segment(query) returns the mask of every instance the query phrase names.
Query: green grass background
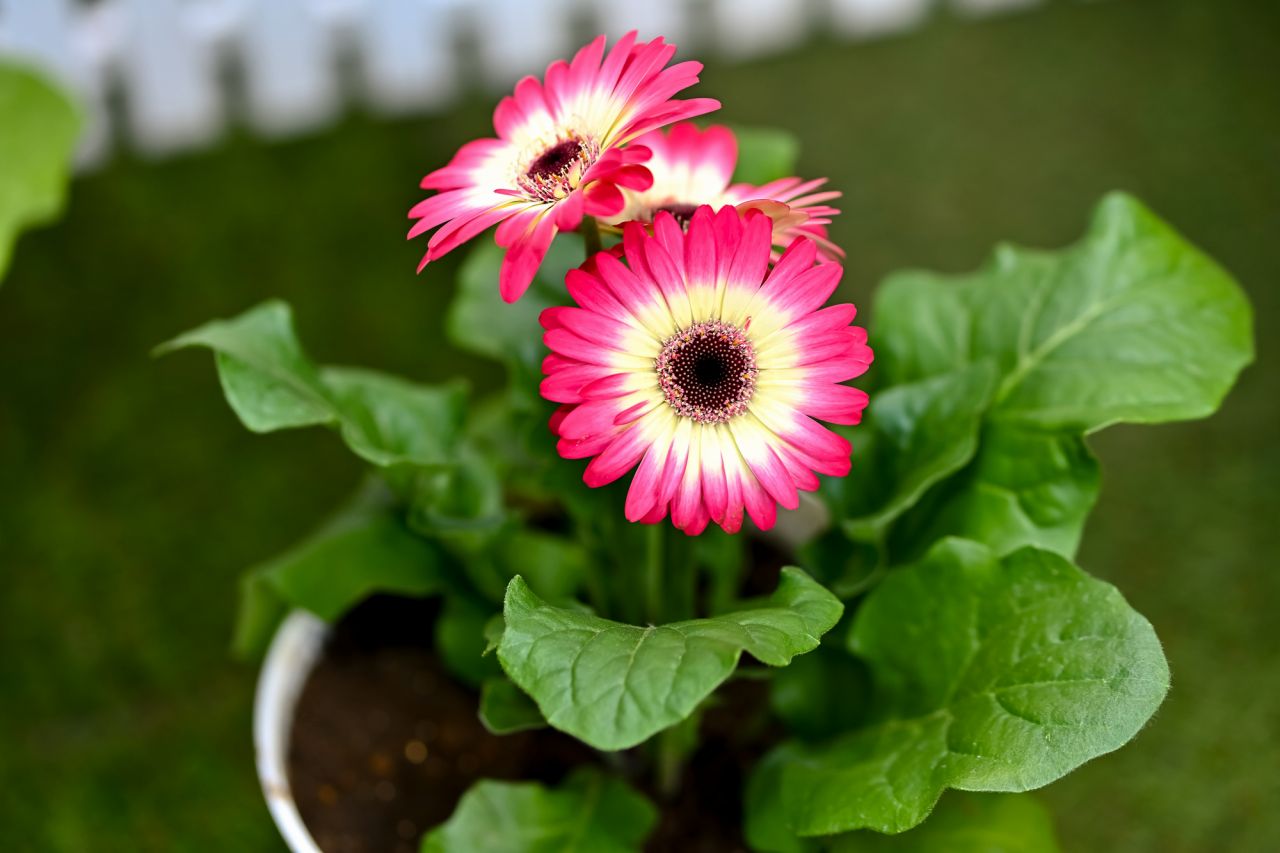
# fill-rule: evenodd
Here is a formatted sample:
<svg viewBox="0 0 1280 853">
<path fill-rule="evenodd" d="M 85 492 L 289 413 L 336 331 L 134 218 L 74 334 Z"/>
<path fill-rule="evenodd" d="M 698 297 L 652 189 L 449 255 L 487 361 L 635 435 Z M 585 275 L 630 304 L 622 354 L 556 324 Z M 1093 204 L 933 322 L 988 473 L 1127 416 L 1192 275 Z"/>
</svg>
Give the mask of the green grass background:
<svg viewBox="0 0 1280 853">
<path fill-rule="evenodd" d="M 214 151 L 156 164 L 122 159 L 76 182 L 64 221 L 23 238 L 0 304 L 0 850 L 243 851 L 280 849 L 253 774 L 248 716 L 255 673 L 226 655 L 238 573 L 293 542 L 354 485 L 360 470 L 332 435 L 318 430 L 265 437 L 246 435 L 222 401 L 209 357 L 190 353 L 153 362 L 148 349 L 179 331 L 276 295 L 294 302 L 302 335 L 319 360 L 369 365 L 432 381 L 464 367 L 482 383 L 495 376 L 442 345 L 441 313 L 456 265 L 452 258 L 414 278 L 420 246 L 402 241 L 418 178 L 467 138 L 487 132 L 488 98 L 474 98 L 441 116 L 392 124 L 357 118 L 310 140 L 271 145 L 234 137 Z M 865 307 L 878 279 L 901 266 L 967 271 L 1000 239 L 1053 248 L 1077 238 L 1096 199 L 1113 187 L 1135 192 L 1238 276 L 1258 307 L 1259 357 L 1219 415 L 1202 423 L 1108 430 L 1094 442 L 1106 470 L 1103 497 L 1086 534 L 1082 564 L 1120 587 L 1165 639 L 1175 688 L 1151 725 L 1124 751 L 1099 759 L 1045 791 L 1069 851 L 1266 851 L 1280 849 L 1280 686 L 1276 611 L 1280 603 L 1280 394 L 1278 270 L 1280 258 L 1280 7 L 1264 0 L 1118 0 L 1050 4 L 1034 13 L 972 23 L 942 15 L 920 34 L 863 45 L 825 43 L 749 65 L 710 64 L 699 92 L 723 99 L 725 121 L 789 126 L 803 139 L 802 174 L 827 175 L 845 194 L 835 236 L 849 251 L 845 290 Z"/>
</svg>

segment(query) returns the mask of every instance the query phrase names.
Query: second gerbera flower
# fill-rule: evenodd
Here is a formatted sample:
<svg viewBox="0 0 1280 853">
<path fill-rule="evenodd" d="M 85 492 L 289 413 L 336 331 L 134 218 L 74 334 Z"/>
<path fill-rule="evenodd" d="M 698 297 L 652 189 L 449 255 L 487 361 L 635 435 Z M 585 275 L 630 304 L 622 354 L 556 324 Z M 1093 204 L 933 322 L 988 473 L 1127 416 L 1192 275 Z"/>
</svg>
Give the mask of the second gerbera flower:
<svg viewBox="0 0 1280 853">
<path fill-rule="evenodd" d="M 410 239 L 435 228 L 420 268 L 499 222 L 496 242 L 508 249 L 500 274 L 500 293 L 508 302 L 517 300 L 527 288 L 557 232 L 576 229 L 585 215 L 607 217 L 619 213 L 625 204 L 619 188 L 644 189 L 653 179 L 641 164 L 650 154 L 645 147 L 620 147 L 647 131 L 719 108 L 719 102 L 709 99 L 674 100 L 672 96 L 695 83 L 702 64 L 687 61 L 666 68 L 676 49 L 659 38 L 637 46 L 634 31 L 621 38 L 606 56 L 603 35 L 581 49 L 571 62 L 558 61 L 547 68 L 544 82 L 528 76 L 496 108 L 493 122 L 499 138 L 475 140 L 463 146 L 448 165 L 424 177 L 421 187 L 439 191 L 410 210 L 410 217 L 417 220 L 409 233 Z"/>
<path fill-rule="evenodd" d="M 770 271 L 771 221 L 762 213 L 701 207 L 683 230 L 670 213 L 658 213 L 651 236 L 640 222 L 624 225 L 624 263 L 607 253 L 597 254 L 583 269 L 570 272 L 566 282 L 577 307 L 550 308 L 543 313 L 544 339 L 552 352 L 544 362 L 543 397 L 565 405 L 552 422 L 562 457 L 591 459 L 583 478 L 592 487 L 604 485 L 637 468 L 625 504 L 629 520 L 657 523 L 670 512 L 674 526 L 694 535 L 713 521 L 731 533 L 740 528 L 745 511 L 761 529 L 773 526 L 777 505 L 795 508 L 799 491 L 818 488 L 817 474 L 842 476 L 850 470 L 850 444 L 815 421 L 856 424 L 867 401 L 865 392 L 840 383 L 863 373 L 873 358 L 863 328 L 849 326 L 856 311 L 851 303 L 823 308 L 843 273 L 839 264 L 815 265 L 816 247 L 810 239 L 797 239 Z"/>
</svg>

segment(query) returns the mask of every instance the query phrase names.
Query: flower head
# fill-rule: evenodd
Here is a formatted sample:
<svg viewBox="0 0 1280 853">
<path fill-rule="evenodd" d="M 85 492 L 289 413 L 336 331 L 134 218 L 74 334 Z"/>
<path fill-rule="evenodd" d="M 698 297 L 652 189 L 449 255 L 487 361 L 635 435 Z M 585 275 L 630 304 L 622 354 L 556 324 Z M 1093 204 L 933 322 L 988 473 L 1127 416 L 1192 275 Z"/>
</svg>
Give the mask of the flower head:
<svg viewBox="0 0 1280 853">
<path fill-rule="evenodd" d="M 496 108 L 493 121 L 498 137 L 474 140 L 464 145 L 448 165 L 425 176 L 420 186 L 438 192 L 415 206 L 408 215 L 417 221 L 408 234 L 411 239 L 435 228 L 419 269 L 495 224 L 497 242 L 507 250 L 500 276 L 500 290 L 505 300 L 514 301 L 526 290 L 557 232 L 577 228 L 584 215 L 609 217 L 625 206 L 619 187 L 641 191 L 653 181 L 643 164 L 650 152 L 641 145 L 624 146 L 634 138 L 665 124 L 710 112 L 720 105 L 713 99 L 674 100 L 672 96 L 696 82 L 702 65 L 688 61 L 666 67 L 676 48 L 659 38 L 640 45 L 631 31 L 606 54 L 603 35 L 580 50 L 571 62 L 557 61 L 548 67 L 543 81 L 526 76 Z"/>
<path fill-rule="evenodd" d="M 738 157 L 738 142 L 730 128 L 714 125 L 703 130 L 686 121 L 663 131 L 653 131 L 635 140 L 652 153 L 647 165 L 654 178 L 649 188 L 625 188 L 626 207 L 609 221 L 616 225 L 633 219 L 651 223 L 658 212 L 668 211 L 679 221 L 687 221 L 698 205 L 707 204 L 715 208 L 731 204 L 743 210 L 759 209 L 773 220 L 774 259 L 797 237 L 808 237 L 818 243 L 821 260 L 838 260 L 845 253 L 828 239 L 826 227 L 839 210 L 826 203 L 842 195 L 837 191 L 821 190 L 827 179 L 805 180 L 791 176 L 759 186 L 743 183 L 731 184 Z"/>
<path fill-rule="evenodd" d="M 551 353 L 544 361 L 543 397 L 564 404 L 551 421 L 562 457 L 591 459 L 583 478 L 590 487 L 604 486 L 635 467 L 626 502 L 627 519 L 655 523 L 670 513 L 675 526 L 694 535 L 713 521 L 731 533 L 741 528 L 744 512 L 762 529 L 773 526 L 777 505 L 795 508 L 799 491 L 818 488 L 817 474 L 842 476 L 850 469 L 850 443 L 816 422 L 857 423 L 868 399 L 863 391 L 840 383 L 863 373 L 873 358 L 863 328 L 849 326 L 856 312 L 850 303 L 822 308 L 843 274 L 839 264 L 815 264 L 817 247 L 810 239 L 796 239 L 770 271 L 772 221 L 759 211 L 696 208 L 684 229 L 671 212 L 658 212 L 651 233 L 638 221 L 623 225 L 624 261 L 604 251 L 566 277 L 575 306 L 548 308 L 540 317 Z"/>
</svg>

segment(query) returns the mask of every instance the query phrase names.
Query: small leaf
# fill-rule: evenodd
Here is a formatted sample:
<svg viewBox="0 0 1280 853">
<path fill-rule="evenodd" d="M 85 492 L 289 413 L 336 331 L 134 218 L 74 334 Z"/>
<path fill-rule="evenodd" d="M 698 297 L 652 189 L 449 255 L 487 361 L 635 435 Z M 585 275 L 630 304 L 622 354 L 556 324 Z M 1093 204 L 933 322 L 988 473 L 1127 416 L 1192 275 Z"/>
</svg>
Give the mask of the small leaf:
<svg viewBox="0 0 1280 853">
<path fill-rule="evenodd" d="M 507 574 L 504 583 L 517 574 L 523 576 L 539 596 L 550 600 L 568 599 L 577 593 L 587 572 L 588 562 L 591 558 L 584 544 L 568 537 L 531 529 L 516 529 L 498 545 L 498 557 Z"/>
<path fill-rule="evenodd" d="M 1100 482 L 1099 464 L 1080 435 L 1041 431 L 1012 424 L 997 423 L 985 428 L 978 457 L 960 474 L 940 488 L 903 519 L 893 536 L 893 551 L 904 560 L 917 559 L 922 551 L 915 543 L 932 543 L 948 535 L 982 542 L 1000 556 L 1028 545 L 1054 551 L 1070 559 L 1075 555 L 1089 513 L 1097 499 Z"/>
<path fill-rule="evenodd" d="M 798 139 L 788 131 L 772 128 L 736 126 L 731 127 L 738 141 L 738 159 L 733 178 L 735 182 L 762 185 L 782 178 L 796 176 L 796 165 L 800 148 Z"/>
<path fill-rule="evenodd" d="M 423 467 L 449 466 L 453 463 L 457 438 L 461 429 L 465 405 L 465 387 L 460 383 L 426 386 L 365 369 L 329 367 L 322 370 L 321 378 L 331 393 L 340 414 L 340 431 L 345 442 L 358 455 L 377 466 L 409 465 Z"/>
<path fill-rule="evenodd" d="M 508 588 L 504 610 L 506 625 L 498 653 L 507 675 L 536 700 L 544 717 L 553 726 L 605 751 L 629 748 L 689 716 L 706 697 L 732 673 L 743 650 L 764 663 L 778 667 L 818 646 L 820 636 L 836 623 L 844 609 L 838 600 L 798 569 L 783 569 L 779 588 L 762 607 L 710 618 L 646 627 L 626 625 L 574 610 L 550 606 L 533 594 L 521 577 L 515 577 Z"/>
<path fill-rule="evenodd" d="M 882 288 L 876 303 L 877 369 L 893 383 L 911 382 L 989 357 L 998 363 L 1001 377 L 992 417 L 1038 427 L 1090 432 L 1118 422 L 1153 423 L 1206 416 L 1215 410 L 1241 369 L 1253 359 L 1251 309 L 1241 289 L 1227 273 L 1134 199 L 1117 193 L 1101 202 L 1083 241 L 1060 252 L 1036 252 L 1002 246 L 984 270 L 953 279 L 922 272 L 894 275 Z"/>
<path fill-rule="evenodd" d="M 939 850 L 948 853 L 1058 853 L 1059 849 L 1050 813 L 1034 796 L 1026 794 L 970 793 L 954 791 L 946 794 L 926 821 L 915 829 L 896 835 L 887 835 L 866 830 L 838 835 L 829 844 L 829 853 L 934 853 Z"/>
<path fill-rule="evenodd" d="M 468 555 L 489 544 L 507 519 L 500 479 L 490 460 L 466 445 L 457 448 L 452 467 L 425 472 L 416 480 L 410 500 L 409 524 L 415 531 L 431 537 L 446 538 Z"/>
<path fill-rule="evenodd" d="M 1055 553 L 1027 548 L 1000 559 L 978 543 L 947 539 L 916 565 L 893 573 L 869 596 L 856 617 L 850 647 L 871 665 L 876 694 L 873 712 L 883 721 L 814 748 L 787 743 L 779 754 L 786 823 L 797 835 L 824 835 L 864 828 L 899 833 L 923 821 L 944 789 L 1019 792 L 1046 785 L 1091 759 L 1126 744 L 1155 712 L 1168 688 L 1169 670 L 1152 627 L 1109 585 L 1090 577 Z"/>
<path fill-rule="evenodd" d="M 281 556 L 250 571 L 243 582 L 241 604 L 233 645 L 238 654 L 249 657 L 262 652 L 283 612 L 290 607 L 301 607 L 328 621 L 336 620 L 350 607 L 377 591 L 418 597 L 441 591 L 448 583 L 437 548 L 410 532 L 390 510 L 383 494 L 371 486 L 355 498 L 352 504 L 307 540 Z"/>
<path fill-rule="evenodd" d="M 857 435 L 868 444 L 854 455 L 854 468 L 849 477 L 830 481 L 823 493 L 852 539 L 868 542 L 879 542 L 889 524 L 914 505 L 930 486 L 963 467 L 973 456 L 977 448 L 980 424 L 995 388 L 996 373 L 993 361 L 983 361 L 957 371 L 890 388 L 877 394 Z"/>
<path fill-rule="evenodd" d="M 485 680 L 481 687 L 479 715 L 481 722 L 491 734 L 501 735 L 545 727 L 546 722 L 532 699 L 507 678 L 499 676 Z"/>
<path fill-rule="evenodd" d="M 332 367 L 318 370 L 305 354 L 294 331 L 291 308 L 273 299 L 229 320 L 215 320 L 157 347 L 159 355 L 190 346 L 202 346 L 214 350 L 220 380 L 229 403 L 247 429 L 258 432 L 314 425 L 334 426 L 354 453 L 380 467 L 401 466 L 441 467 L 453 464 L 453 452 L 464 414 L 465 395 L 462 385 L 426 386 L 368 370 Z"/>
<path fill-rule="evenodd" d="M 270 300 L 230 320 L 216 320 L 181 335 L 157 348 L 157 354 L 166 354 L 181 348 L 203 346 L 215 351 L 219 376 L 228 402 L 247 429 L 257 433 L 293 427 L 338 423 L 339 415 L 328 389 L 303 351 L 294 331 L 290 306 L 277 300 Z"/>
<path fill-rule="evenodd" d="M 450 819 L 427 834 L 423 841 L 421 853 L 627 853 L 638 851 L 657 820 L 656 811 L 649 801 L 622 782 L 593 771 L 579 771 L 556 790 L 531 782 L 512 783 L 481 780 L 465 793 Z"/>
<path fill-rule="evenodd" d="M 25 228 L 53 221 L 63 207 L 73 150 L 80 130 L 81 118 L 78 108 L 64 93 L 30 70 L 6 63 L 0 65 L 0 173 L 0 282 L 7 270 L 18 234 Z"/>
<path fill-rule="evenodd" d="M 458 278 L 458 289 L 446 315 L 446 335 L 459 348 L 537 373 L 544 351 L 538 316 L 545 308 L 566 303 L 565 273 L 583 263 L 585 251 L 581 238 L 575 234 L 562 234 L 557 237 L 539 269 L 533 285 L 517 302 L 509 304 L 502 300 L 498 288 L 499 274 L 505 250 L 490 241 L 482 241 L 472 250 L 463 264 Z"/>
<path fill-rule="evenodd" d="M 495 615 L 493 606 L 466 594 L 460 593 L 447 596 L 434 626 L 435 649 L 441 660 L 454 676 L 473 687 L 478 687 L 488 679 L 501 675 L 501 669 L 494 657 L 486 655 L 485 627 Z"/>
</svg>

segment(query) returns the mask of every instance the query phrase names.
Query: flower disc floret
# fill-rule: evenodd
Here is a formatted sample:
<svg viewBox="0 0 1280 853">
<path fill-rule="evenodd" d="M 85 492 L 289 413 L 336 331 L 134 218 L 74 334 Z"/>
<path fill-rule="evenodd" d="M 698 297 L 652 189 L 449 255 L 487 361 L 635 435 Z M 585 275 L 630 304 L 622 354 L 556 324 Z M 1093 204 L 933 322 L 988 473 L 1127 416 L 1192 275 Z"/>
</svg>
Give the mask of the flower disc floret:
<svg viewBox="0 0 1280 853">
<path fill-rule="evenodd" d="M 757 374 L 754 347 L 743 330 L 726 323 L 710 320 L 700 322 L 678 332 L 665 341 L 655 365 L 664 399 L 680 415 L 701 424 L 722 423 L 744 412 L 753 395 Z"/>
</svg>

